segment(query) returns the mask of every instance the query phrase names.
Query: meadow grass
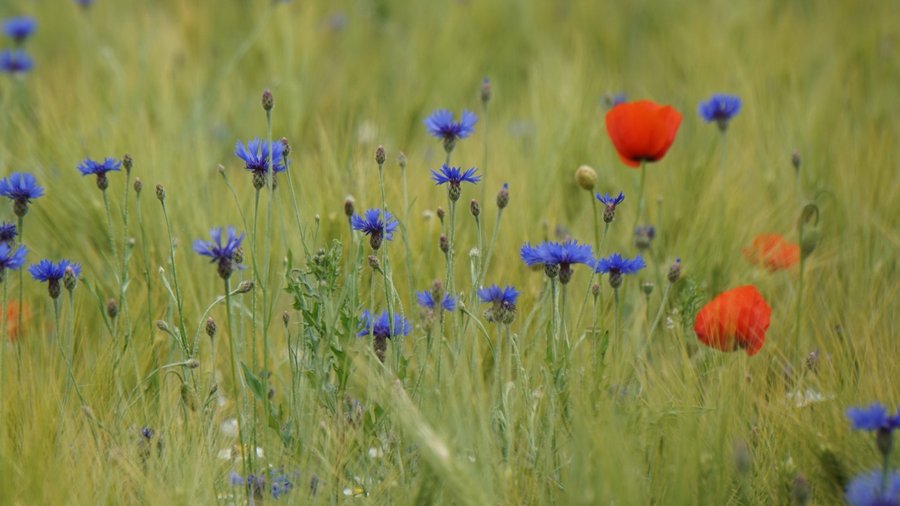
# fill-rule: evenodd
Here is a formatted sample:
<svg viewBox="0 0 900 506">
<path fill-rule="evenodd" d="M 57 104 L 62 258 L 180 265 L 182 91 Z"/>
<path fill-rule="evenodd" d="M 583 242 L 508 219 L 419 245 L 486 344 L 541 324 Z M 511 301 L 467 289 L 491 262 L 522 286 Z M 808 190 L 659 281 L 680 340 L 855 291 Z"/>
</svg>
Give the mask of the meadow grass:
<svg viewBox="0 0 900 506">
<path fill-rule="evenodd" d="M 26 319 L 17 339 L 0 347 L 0 504 L 209 504 L 247 501 L 247 490 L 230 484 L 230 473 L 286 473 L 295 488 L 278 500 L 285 503 L 466 504 L 789 504 L 798 475 L 808 480 L 814 504 L 840 504 L 847 478 L 881 465 L 871 438 L 849 430 L 845 409 L 878 400 L 893 408 L 899 404 L 900 186 L 897 179 L 900 34 L 891 1 L 847 2 L 556 2 L 269 2 L 102 1 L 82 10 L 75 2 L 5 2 L 0 17 L 30 13 L 40 24 L 27 46 L 36 68 L 20 78 L 0 75 L 0 171 L 33 172 L 47 191 L 24 216 L 28 260 L 70 258 L 84 268 L 71 300 L 63 290 L 58 326 L 45 286 L 25 278 Z M 555 358 L 548 359 L 554 329 L 547 278 L 519 260 L 520 245 L 568 234 L 591 245 L 596 234 L 592 197 L 575 183 L 575 169 L 585 163 L 598 172 L 596 191 L 627 194 L 603 242 L 603 253 L 636 254 L 630 227 L 637 215 L 639 172 L 622 166 L 605 131 L 603 95 L 618 93 L 674 105 L 685 117 L 669 155 L 646 169 L 646 217 L 658 230 L 644 270 L 620 287 L 621 328 L 613 340 L 613 291 L 586 266 L 577 266 L 567 292 Z M 445 158 L 441 142 L 427 135 L 422 121 L 435 109 L 472 110 L 481 117 L 472 136 L 456 143 L 453 165 L 487 168 L 485 181 L 464 186 L 455 217 L 453 276 L 461 307 L 438 322 L 423 316 L 412 293 L 447 277 L 436 207 L 447 209 L 446 189 L 430 180 Z M 759 354 L 724 353 L 701 346 L 693 330 L 695 312 L 718 291 L 743 284 L 755 284 L 773 309 L 767 340 Z M 805 262 L 799 340 L 794 335 L 799 268 L 771 273 L 748 263 L 740 252 L 759 233 L 776 232 L 797 243 L 800 212 L 808 202 L 820 210 L 820 243 Z M 252 178 L 233 152 L 236 141 L 270 136 L 260 98 L 265 88 L 274 94 L 271 136 L 290 141 L 290 175 L 261 190 L 256 232 Z M 494 198 L 505 181 L 510 191 L 483 284 L 515 285 L 522 293 L 510 328 L 487 322 L 475 293 L 481 263 L 498 213 Z M 369 241 L 349 227 L 343 199 L 352 194 L 357 212 L 384 206 L 375 149 L 384 145 L 384 204 L 403 224 L 378 255 L 386 275 L 368 267 Z M 228 280 L 230 291 L 253 279 L 253 292 L 227 295 L 215 267 L 189 247 L 214 227 L 230 225 L 245 233 L 245 266 Z M 391 341 L 383 364 L 373 355 L 371 339 L 355 337 L 360 311 L 389 309 L 411 320 L 409 336 Z M 696 104 L 716 91 L 739 95 L 744 107 L 728 128 L 723 185 L 718 181 L 721 140 L 716 126 L 699 120 Z M 82 159 L 126 155 L 135 159 L 131 174 L 110 173 L 110 232 L 103 195 L 74 169 Z M 652 339 L 647 338 L 675 257 L 684 264 Z M 582 297 L 598 278 L 601 288 L 596 330 L 593 296 L 579 320 Z M 490 77 L 492 95 L 486 113 L 478 97 L 483 76 Z M 16 300 L 19 275 L 6 272 L 9 301 Z M 480 201 L 480 239 L 468 206 L 474 197 Z M 230 425 L 240 411 L 243 451 Z M 213 341 L 204 332 L 208 316 L 217 324 Z M 118 300 L 118 316 L 107 316 L 107 300 Z M 154 190 L 164 186 L 166 220 Z M 798 178 L 790 160 L 795 150 L 802 157 Z M 639 290 L 642 280 L 656 284 L 648 298 Z M 65 355 L 70 357 L 78 395 L 69 380 Z"/>
</svg>

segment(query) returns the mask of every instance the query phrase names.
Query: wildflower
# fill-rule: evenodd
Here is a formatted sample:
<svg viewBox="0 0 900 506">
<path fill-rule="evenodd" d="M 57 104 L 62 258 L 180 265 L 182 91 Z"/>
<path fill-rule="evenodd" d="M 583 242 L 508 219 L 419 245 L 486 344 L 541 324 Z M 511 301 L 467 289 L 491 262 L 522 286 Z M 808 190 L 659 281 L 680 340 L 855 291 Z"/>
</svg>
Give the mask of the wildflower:
<svg viewBox="0 0 900 506">
<path fill-rule="evenodd" d="M 266 178 L 268 173 L 270 149 L 269 142 L 255 138 L 246 143 L 246 146 L 239 141 L 236 144 L 234 153 L 245 162 L 245 169 L 253 173 L 253 186 L 258 190 L 266 185 Z M 271 145 L 271 150 L 273 154 L 273 173 L 285 172 L 286 168 L 284 161 L 284 144 L 280 142 L 273 142 Z"/>
<path fill-rule="evenodd" d="M 448 311 L 453 311 L 456 306 L 456 300 L 448 293 L 444 293 L 439 306 L 436 304 L 436 300 L 431 290 L 417 291 L 417 300 L 420 306 L 430 310 L 441 309 Z"/>
<path fill-rule="evenodd" d="M 676 258 L 670 267 L 667 276 L 668 281 L 673 284 L 679 280 L 681 276 L 681 262 L 680 258 Z"/>
<path fill-rule="evenodd" d="M 4 223 L 0 223 L 0 243 L 4 243 L 11 247 L 15 242 L 17 235 L 17 228 L 15 224 L 7 222 L 2 222 Z"/>
<path fill-rule="evenodd" d="M 609 273 L 609 285 L 615 289 L 622 285 L 622 275 L 627 275 L 634 274 L 646 266 L 645 262 L 640 255 L 630 260 L 621 256 L 620 254 L 616 253 L 604 258 L 600 259 L 596 261 L 595 268 L 595 273 Z"/>
<path fill-rule="evenodd" d="M 516 303 L 519 293 L 514 287 L 508 285 L 504 288 L 501 288 L 497 285 L 492 285 L 486 288 L 481 288 L 476 293 L 483 303 L 491 303 L 492 307 L 485 311 L 485 316 L 488 321 L 497 323 L 510 324 L 514 319 L 516 312 Z"/>
<path fill-rule="evenodd" d="M 261 102 L 263 109 L 267 112 L 271 111 L 274 106 L 274 97 L 270 89 L 265 89 L 262 94 Z"/>
<path fill-rule="evenodd" d="M 393 318 L 393 326 L 386 310 L 384 311 L 377 318 L 367 310 L 364 310 L 360 318 L 360 329 L 357 336 L 361 337 L 372 335 L 374 339 L 373 345 L 374 351 L 379 360 L 383 363 L 387 345 L 386 340 L 398 336 L 405 336 L 410 332 L 411 327 L 407 319 L 401 315 L 395 314 Z"/>
<path fill-rule="evenodd" d="M 856 476 L 851 480 L 847 487 L 845 497 L 850 506 L 895 506 L 900 505 L 900 473 L 894 471 L 887 474 L 880 469 Z"/>
<path fill-rule="evenodd" d="M 81 272 L 81 268 L 79 264 L 73 263 L 66 259 L 62 260 L 56 264 L 46 258 L 36 264 L 32 264 L 29 268 L 29 272 L 35 280 L 43 282 L 48 282 L 48 290 L 50 297 L 54 299 L 58 298 L 61 292 L 59 281 L 66 275 L 67 268 L 71 267 L 71 271 L 75 277 L 79 276 Z"/>
<path fill-rule="evenodd" d="M 386 153 L 384 147 L 380 145 L 376 147 L 375 155 L 375 159 L 380 169 L 386 161 Z"/>
<path fill-rule="evenodd" d="M 27 173 L 12 173 L 7 177 L 0 180 L 0 196 L 4 196 L 14 201 L 13 209 L 16 216 L 23 217 L 28 212 L 28 205 L 32 199 L 36 199 L 44 194 L 43 188 L 38 185 L 34 176 Z"/>
<path fill-rule="evenodd" d="M 381 219 L 382 209 L 369 209 L 361 216 L 355 213 L 351 218 L 351 225 L 353 229 L 362 232 L 370 237 L 370 244 L 373 250 L 378 250 L 384 240 L 392 240 L 394 232 L 399 225 L 389 212 L 384 211 L 385 221 Z"/>
<path fill-rule="evenodd" d="M 12 39 L 16 44 L 20 44 L 26 40 L 29 36 L 33 34 L 37 27 L 37 23 L 34 18 L 27 16 L 21 16 L 8 19 L 3 23 L 3 30 L 4 34 Z"/>
<path fill-rule="evenodd" d="M 595 185 L 596 185 L 598 177 L 596 171 L 591 167 L 587 165 L 581 165 L 576 169 L 575 178 L 576 182 L 581 188 L 590 192 L 593 191 Z"/>
<path fill-rule="evenodd" d="M 346 195 L 344 202 L 344 213 L 348 219 L 354 215 L 355 211 L 355 199 L 350 195 Z"/>
<path fill-rule="evenodd" d="M 477 121 L 476 115 L 469 111 L 463 111 L 459 122 L 453 121 L 453 114 L 448 110 L 440 109 L 433 112 L 424 122 L 424 123 L 429 134 L 442 140 L 445 151 L 449 154 L 454 148 L 457 140 L 466 138 L 474 132 L 474 126 Z"/>
<path fill-rule="evenodd" d="M 593 258 L 591 245 L 579 244 L 574 240 L 570 240 L 563 243 L 543 242 L 534 247 L 530 243 L 523 244 L 519 254 L 527 266 L 543 265 L 547 277 L 554 278 L 558 273 L 561 283 L 567 284 L 571 278 L 572 273 L 571 266 L 575 264 L 584 264 L 593 267 Z"/>
<path fill-rule="evenodd" d="M 715 121 L 718 125 L 720 131 L 724 132 L 727 128 L 728 123 L 731 118 L 739 113 L 741 106 L 741 101 L 739 97 L 731 95 L 721 94 L 714 94 L 706 101 L 700 103 L 698 109 L 699 115 L 707 122 L 711 122 Z"/>
<path fill-rule="evenodd" d="M 482 178 L 474 174 L 478 170 L 473 167 L 463 172 L 459 167 L 450 167 L 444 163 L 439 171 L 432 171 L 432 177 L 438 186 L 449 182 L 449 196 L 451 200 L 455 202 L 459 199 L 461 191 L 461 182 L 476 183 Z"/>
<path fill-rule="evenodd" d="M 652 242 L 655 237 L 655 228 L 651 225 L 647 225 L 645 226 L 639 226 L 635 228 L 634 235 L 634 245 L 639 250 L 644 250 L 649 248 L 652 244 Z"/>
<path fill-rule="evenodd" d="M 757 265 L 761 265 L 771 272 L 787 269 L 798 263 L 800 259 L 800 246 L 787 242 L 783 237 L 777 234 L 761 234 L 754 239 L 751 246 L 742 250 L 744 255 L 750 263 Z"/>
<path fill-rule="evenodd" d="M 101 162 L 90 159 L 86 159 L 77 166 L 77 168 L 83 176 L 92 175 L 96 175 L 96 182 L 97 186 L 101 191 L 105 191 L 108 187 L 108 183 L 107 172 L 120 170 L 121 162 L 111 157 L 107 157 Z"/>
<path fill-rule="evenodd" d="M 627 97 L 625 93 L 619 93 L 612 94 L 608 93 L 604 94 L 603 100 L 604 104 L 608 109 L 621 104 L 627 102 Z"/>
<path fill-rule="evenodd" d="M 605 207 L 603 215 L 603 219 L 606 224 L 610 223 L 614 220 L 617 207 L 620 203 L 624 201 L 625 196 L 621 191 L 617 196 L 613 197 L 608 193 L 603 194 L 597 193 L 595 195 L 596 199 L 603 203 Z"/>
<path fill-rule="evenodd" d="M 297 473 L 293 473 L 293 476 L 289 476 L 280 469 L 272 469 L 268 471 L 268 480 L 271 484 L 267 486 L 267 476 L 264 474 L 249 474 L 245 480 L 242 476 L 233 470 L 229 476 L 229 480 L 232 486 L 246 486 L 251 497 L 256 499 L 263 500 L 265 496 L 270 494 L 273 499 L 277 499 L 293 490 L 294 486 L 291 480 L 295 480 L 299 477 Z M 252 498 L 250 503 L 253 504 Z"/>
<path fill-rule="evenodd" d="M 497 195 L 496 202 L 498 209 L 503 209 L 508 206 L 509 200 L 509 188 L 508 183 L 504 183 Z"/>
<path fill-rule="evenodd" d="M 630 167 L 638 167 L 644 162 L 654 162 L 663 158 L 674 140 L 682 119 L 681 114 L 671 106 L 662 106 L 647 99 L 615 105 L 607 113 L 605 119 L 608 134 L 624 164 Z"/>
<path fill-rule="evenodd" d="M 21 75 L 33 69 L 33 61 L 23 50 L 2 50 L 0 53 L 0 71 L 14 75 Z"/>
<path fill-rule="evenodd" d="M 236 263 L 238 269 L 243 268 L 236 259 L 236 252 L 240 247 L 245 234 L 238 235 L 233 227 L 228 227 L 227 232 L 227 238 L 225 244 L 222 243 L 222 228 L 217 228 L 210 229 L 210 235 L 213 241 L 195 240 L 193 247 L 194 251 L 203 256 L 207 256 L 211 258 L 211 263 L 217 263 L 217 271 L 222 279 L 228 279 L 233 271 Z"/>
<path fill-rule="evenodd" d="M 697 315 L 694 328 L 699 340 L 707 346 L 724 351 L 733 351 L 743 348 L 750 357 L 757 353 L 765 343 L 765 335 L 770 323 L 771 308 L 753 285 L 745 285 L 722 293 L 706 304 Z"/>
<path fill-rule="evenodd" d="M 896 429 L 900 429 L 900 410 L 894 415 L 889 415 L 887 408 L 879 403 L 874 403 L 869 406 L 861 408 L 849 408 L 846 413 L 852 424 L 853 430 L 880 431 L 892 431 Z"/>
<path fill-rule="evenodd" d="M 13 251 L 12 246 L 5 242 L 0 242 L 0 282 L 2 282 L 6 270 L 16 270 L 20 268 L 24 265 L 27 250 L 25 246 L 21 245 Z"/>
</svg>

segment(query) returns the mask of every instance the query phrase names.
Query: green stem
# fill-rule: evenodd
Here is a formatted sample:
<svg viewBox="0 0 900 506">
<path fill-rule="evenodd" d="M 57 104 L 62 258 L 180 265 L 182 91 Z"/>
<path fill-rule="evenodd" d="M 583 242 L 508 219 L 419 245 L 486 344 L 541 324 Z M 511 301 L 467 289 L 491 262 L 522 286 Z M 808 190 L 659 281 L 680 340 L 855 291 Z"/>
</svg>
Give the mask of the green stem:
<svg viewBox="0 0 900 506">
<path fill-rule="evenodd" d="M 305 236 L 305 231 L 302 225 L 300 207 L 298 203 L 295 190 L 292 179 L 292 172 L 289 161 L 289 156 L 284 156 L 284 162 L 292 199 L 292 205 L 302 245 L 304 249 L 304 253 L 309 256 L 308 248 Z"/>
<path fill-rule="evenodd" d="M 126 295 L 128 280 L 127 260 L 129 256 L 129 224 L 128 201 L 130 182 L 130 170 L 126 170 L 126 176 L 124 188 L 122 215 L 123 215 L 123 250 L 121 260 L 121 274 L 119 290 L 119 305 L 122 315 L 121 317 L 124 323 L 124 330 L 125 345 L 126 349 L 130 345 L 131 331 L 129 309 Z"/>
<path fill-rule="evenodd" d="M 719 179 L 719 209 L 720 207 L 719 216 L 720 222 L 724 224 L 725 222 L 725 208 L 726 204 L 725 189 L 725 162 L 727 151 L 727 136 L 725 130 L 721 130 L 721 148 L 718 171 Z"/>
<path fill-rule="evenodd" d="M 614 288 L 614 339 L 616 343 L 619 343 L 619 295 L 618 288 Z"/>
<path fill-rule="evenodd" d="M 236 418 L 238 426 L 238 431 L 240 447 L 242 456 L 247 452 L 246 458 L 242 458 L 244 476 L 248 476 L 248 469 L 252 469 L 252 460 L 254 449 L 247 449 L 244 443 L 242 415 L 242 403 L 241 392 L 239 387 L 241 380 L 237 372 L 237 362 L 235 350 L 234 329 L 231 306 L 231 300 L 229 279 L 227 277 L 224 281 L 226 308 L 226 316 L 229 338 L 231 370 L 233 379 L 233 393 L 236 410 Z"/>
<path fill-rule="evenodd" d="M 447 292 L 453 294 L 453 277 L 454 247 L 455 223 L 455 216 L 456 202 L 449 197 L 449 191 L 448 194 L 448 204 L 450 216 L 448 236 L 448 244 L 449 246 L 447 256 Z"/>
<path fill-rule="evenodd" d="M 660 322 L 666 306 L 672 283 L 668 283 L 665 288 L 659 308 L 650 328 L 648 335 L 647 342 L 649 342 L 653 336 L 655 330 Z"/>
<path fill-rule="evenodd" d="M 391 291 L 390 268 L 386 241 L 383 240 L 381 245 L 382 251 L 382 273 L 384 282 L 385 300 L 387 306 L 390 336 L 392 336 L 392 346 L 395 358 L 397 370 L 399 373 L 400 359 L 401 355 L 400 346 L 401 337 L 394 335 L 394 322 L 393 299 Z M 383 235 L 387 234 L 388 218 L 386 203 L 386 196 L 383 173 L 383 164 L 378 163 L 378 169 L 382 202 L 381 211 L 381 216 L 384 224 Z"/>
<path fill-rule="evenodd" d="M 180 338 L 184 354 L 186 359 L 190 358 L 190 351 L 187 339 L 186 325 L 185 320 L 183 306 L 183 299 L 178 280 L 176 264 L 174 255 L 175 251 L 174 241 L 170 221 L 168 215 L 166 206 L 164 201 L 160 201 L 164 216 L 169 242 L 170 261 L 172 269 L 172 275 L 175 291 L 176 301 L 179 317 Z"/>
<path fill-rule="evenodd" d="M 408 228 L 410 223 L 409 214 L 410 209 L 409 207 L 407 183 L 407 176 L 405 164 L 401 165 L 402 186 L 404 207 L 404 214 L 402 231 L 405 254 L 405 261 L 407 273 L 408 288 L 413 299 L 414 299 L 414 292 L 417 285 L 416 273 L 412 267 L 412 255 L 409 240 L 409 232 Z"/>
<path fill-rule="evenodd" d="M 599 216 L 597 206 L 597 200 L 592 191 L 589 195 L 591 195 L 592 208 L 594 238 L 594 244 L 596 255 L 600 256 L 600 237 Z"/>
<path fill-rule="evenodd" d="M 23 321 L 23 301 L 24 295 L 23 291 L 24 285 L 24 268 L 18 270 L 19 280 L 18 292 L 17 331 L 17 339 L 19 342 L 17 346 L 17 374 L 20 374 L 21 362 L 21 345 L 24 334 Z M 19 237 L 19 243 L 24 245 L 24 221 L 23 216 L 18 216 L 17 228 Z"/>
<path fill-rule="evenodd" d="M 643 217 L 645 204 L 644 191 L 646 175 L 646 162 L 642 160 L 640 168 L 640 180 L 638 194 L 639 192 L 639 198 L 638 213 L 634 225 L 632 228 L 633 231 L 639 225 Z"/>
<path fill-rule="evenodd" d="M 147 292 L 147 299 L 146 303 L 147 307 L 148 338 L 152 339 L 154 326 L 152 303 L 152 290 L 150 270 L 150 262 L 140 200 L 140 193 L 138 193 L 135 201 L 137 217 L 140 230 L 142 255 L 144 264 L 143 271 Z M 157 367 L 156 351 L 154 346 L 153 351 L 153 368 Z"/>
<path fill-rule="evenodd" d="M 492 255 L 495 242 L 498 235 L 502 215 L 504 208 L 498 209 L 498 213 L 490 240 L 488 244 L 488 248 L 482 264 L 481 272 L 479 278 L 478 284 L 482 286 Z"/>
<path fill-rule="evenodd" d="M 551 302 L 552 306 L 551 313 L 551 331 L 550 342 L 548 348 L 550 351 L 550 358 L 551 364 L 555 364 L 556 358 L 556 347 L 559 333 L 558 326 L 559 312 L 556 282 L 556 277 L 552 278 L 550 278 L 551 288 Z"/>
<path fill-rule="evenodd" d="M 796 303 L 795 330 L 794 341 L 799 348 L 800 343 L 801 327 L 802 302 L 804 282 L 805 258 L 801 253 L 799 270 L 798 289 Z"/>
</svg>

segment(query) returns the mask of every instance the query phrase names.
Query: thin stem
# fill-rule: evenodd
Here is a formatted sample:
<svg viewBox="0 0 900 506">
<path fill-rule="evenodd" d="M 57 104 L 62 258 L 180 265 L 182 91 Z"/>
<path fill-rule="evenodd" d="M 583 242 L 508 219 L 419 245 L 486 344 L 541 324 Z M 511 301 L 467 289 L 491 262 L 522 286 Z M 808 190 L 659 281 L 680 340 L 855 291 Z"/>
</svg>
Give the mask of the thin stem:
<svg viewBox="0 0 900 506">
<path fill-rule="evenodd" d="M 284 156 L 284 162 L 292 199 L 292 205 L 302 245 L 305 253 L 307 257 L 309 254 L 305 236 L 305 231 L 302 225 L 300 207 L 298 203 L 295 190 L 292 179 L 292 173 L 288 156 Z"/>
<path fill-rule="evenodd" d="M 456 201 L 451 199 L 448 191 L 448 204 L 450 216 L 449 224 L 448 239 L 447 268 L 447 287 L 448 293 L 453 293 L 453 277 L 454 247 L 455 217 Z"/>
<path fill-rule="evenodd" d="M 619 343 L 619 295 L 618 288 L 614 288 L 614 339 L 616 343 Z"/>
<path fill-rule="evenodd" d="M 122 311 L 122 317 L 124 324 L 125 347 L 129 346 L 131 334 L 131 328 L 129 310 L 126 294 L 128 283 L 128 272 L 127 268 L 129 236 L 129 224 L 128 201 L 131 171 L 126 169 L 126 176 L 124 189 L 122 213 L 123 221 L 123 250 L 121 260 L 121 276 L 119 290 L 119 306 Z"/>
<path fill-rule="evenodd" d="M 481 271 L 478 282 L 479 285 L 482 285 L 491 259 L 495 242 L 498 235 L 501 219 L 504 208 L 499 208 L 492 234 L 489 242 L 487 251 L 482 264 Z"/>
<path fill-rule="evenodd" d="M 798 287 L 796 302 L 795 331 L 794 340 L 799 349 L 800 342 L 801 326 L 802 302 L 804 282 L 805 258 L 801 253 L 799 270 Z"/>
<path fill-rule="evenodd" d="M 722 224 L 724 221 L 726 201 L 725 192 L 725 162 L 727 151 L 727 136 L 725 130 L 721 130 L 720 139 L 721 137 L 721 148 L 718 171 L 719 179 L 719 217 Z"/>
<path fill-rule="evenodd" d="M 483 101 L 483 161 L 481 169 L 482 171 L 482 182 L 481 203 L 485 202 L 488 177 L 488 132 L 488 103 Z"/>
<path fill-rule="evenodd" d="M 477 239 L 477 246 L 478 254 L 477 259 L 478 266 L 476 271 L 471 274 L 475 277 L 472 279 L 473 283 L 473 293 L 476 293 L 478 289 L 478 279 L 483 269 L 483 256 L 484 252 L 483 247 L 483 235 L 480 217 L 475 216 Z"/>
<path fill-rule="evenodd" d="M 551 311 L 551 327 L 552 331 L 548 345 L 548 348 L 550 352 L 550 359 L 551 363 L 555 363 L 556 359 L 556 343 L 558 339 L 558 303 L 556 283 L 556 278 L 550 278 L 551 288 L 551 302 L 552 306 Z"/>
<path fill-rule="evenodd" d="M 638 194 L 639 192 L 639 198 L 638 213 L 632 230 L 636 228 L 640 223 L 643 217 L 645 204 L 644 191 L 646 175 L 646 162 L 642 160 L 640 168 L 640 180 Z"/>
<path fill-rule="evenodd" d="M 668 283 L 665 288 L 659 308 L 650 328 L 647 339 L 648 343 L 651 339 L 653 335 L 655 330 L 660 322 L 666 306 L 672 283 Z"/>
<path fill-rule="evenodd" d="M 152 338 L 154 325 L 152 303 L 153 305 L 150 269 L 150 262 L 144 225 L 140 200 L 140 193 L 138 193 L 135 201 L 137 217 L 140 230 L 142 255 L 144 264 L 143 271 L 147 292 L 147 313 L 148 337 Z M 157 367 L 156 351 L 154 346 L 153 351 L 153 367 Z"/>
<path fill-rule="evenodd" d="M 18 271 L 19 282 L 18 291 L 17 331 L 17 338 L 21 340 L 24 334 L 23 321 L 23 303 L 24 273 L 24 269 L 20 268 Z M 17 227 L 19 238 L 19 243 L 24 245 L 24 221 L 23 216 L 18 216 Z M 21 363 L 21 344 L 17 348 L 17 375 L 20 371 Z"/>
<path fill-rule="evenodd" d="M 403 193 L 404 213 L 403 224 L 402 229 L 405 254 L 405 261 L 407 273 L 407 280 L 411 296 L 414 298 L 414 292 L 417 285 L 416 274 L 412 266 L 412 255 L 409 240 L 409 232 L 408 227 L 410 222 L 409 215 L 410 208 L 409 208 L 406 167 L 403 163 L 401 167 L 402 189 Z"/>
<path fill-rule="evenodd" d="M 399 344 L 401 340 L 399 337 L 394 335 L 394 322 L 393 299 L 391 292 L 390 268 L 387 250 L 387 243 L 382 243 L 382 271 L 384 283 L 385 297 L 385 301 L 387 306 L 389 331 L 392 338 L 392 345 L 396 362 L 396 367 L 399 369 L 401 353 Z M 388 223 L 388 217 L 386 203 L 386 196 L 383 173 L 383 164 L 378 163 L 380 187 L 382 200 L 382 210 L 381 214 L 384 225 L 383 235 L 386 234 Z"/>
<path fill-rule="evenodd" d="M 599 216 L 597 206 L 597 200 L 592 191 L 588 194 L 591 196 L 592 208 L 594 239 L 594 246 L 597 254 L 599 257 L 601 248 L 600 241 L 600 237 Z"/>
<path fill-rule="evenodd" d="M 229 279 L 225 278 L 224 283 L 226 306 L 226 316 L 229 339 L 231 370 L 233 378 L 233 395 L 237 413 L 236 417 L 238 428 L 239 441 L 242 454 L 247 451 L 247 458 L 242 458 L 244 476 L 248 476 L 248 467 L 252 470 L 252 465 L 253 449 L 248 450 L 245 446 L 243 432 L 241 392 L 239 386 L 241 380 L 237 373 L 237 362 L 235 350 L 234 329 L 231 306 L 231 300 Z"/>
<path fill-rule="evenodd" d="M 170 260 L 172 271 L 172 276 L 175 290 L 176 302 L 179 315 L 179 326 L 181 334 L 181 342 L 185 358 L 190 358 L 190 350 L 188 345 L 185 318 L 183 308 L 183 299 L 178 280 L 175 258 L 174 253 L 175 253 L 174 240 L 166 206 L 164 201 L 160 201 L 162 208 L 166 225 L 169 240 Z"/>
</svg>

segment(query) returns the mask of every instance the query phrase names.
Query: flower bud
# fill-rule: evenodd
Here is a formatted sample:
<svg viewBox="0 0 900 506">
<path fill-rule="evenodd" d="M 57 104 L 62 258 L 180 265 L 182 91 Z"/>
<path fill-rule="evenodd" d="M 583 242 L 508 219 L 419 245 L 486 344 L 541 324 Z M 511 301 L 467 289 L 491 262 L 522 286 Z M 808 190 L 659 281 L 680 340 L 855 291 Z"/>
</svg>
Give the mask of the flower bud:
<svg viewBox="0 0 900 506">
<path fill-rule="evenodd" d="M 135 192 L 136 192 L 139 196 L 143 188 L 143 184 L 140 178 L 135 178 L 135 180 L 133 184 L 133 188 Z"/>
<path fill-rule="evenodd" d="M 398 165 L 399 165 L 401 169 L 405 169 L 407 165 L 407 159 L 406 155 L 402 152 L 400 152 L 397 158 Z"/>
<path fill-rule="evenodd" d="M 132 157 L 128 154 L 125 154 L 123 157 L 122 164 L 126 171 L 129 175 L 133 166 L 133 161 Z"/>
<path fill-rule="evenodd" d="M 489 79 L 485 77 L 482 82 L 480 88 L 480 97 L 482 102 L 485 107 L 490 100 L 492 95 L 492 91 L 491 86 Z"/>
<path fill-rule="evenodd" d="M 274 105 L 274 98 L 272 93 L 268 88 L 263 92 L 261 101 L 262 103 L 263 109 L 267 112 L 271 111 Z"/>
<path fill-rule="evenodd" d="M 581 165 L 576 171 L 575 176 L 575 180 L 580 187 L 590 192 L 592 192 L 597 182 L 598 178 L 596 171 L 588 165 Z"/>
<path fill-rule="evenodd" d="M 654 284 L 652 281 L 646 280 L 648 281 L 643 281 L 640 286 L 643 293 L 648 296 L 651 294 L 654 288 Z"/>
<path fill-rule="evenodd" d="M 442 224 L 444 223 L 445 213 L 444 209 L 442 207 L 438 207 L 436 210 L 436 214 Z"/>
<path fill-rule="evenodd" d="M 681 275 L 681 263 L 680 258 L 676 258 L 669 270 L 667 276 L 668 281 L 673 284 L 679 280 Z"/>
<path fill-rule="evenodd" d="M 160 202 L 164 202 L 166 197 L 166 193 L 164 188 L 161 184 L 157 184 L 155 189 L 157 198 Z"/>
<path fill-rule="evenodd" d="M 106 312 L 108 317 L 112 319 L 116 318 L 118 314 L 118 306 L 117 301 L 113 298 L 109 298 L 106 304 Z"/>
<path fill-rule="evenodd" d="M 794 151 L 791 156 L 791 163 L 795 171 L 800 171 L 799 170 L 801 166 L 801 158 L 800 154 L 796 151 Z"/>
<path fill-rule="evenodd" d="M 350 195 L 346 195 L 344 202 L 344 213 L 348 218 L 352 217 L 355 212 L 355 199 Z"/>
<path fill-rule="evenodd" d="M 170 332 L 170 330 L 167 324 L 164 320 L 156 320 L 156 325 L 158 329 L 164 332 Z"/>
<path fill-rule="evenodd" d="M 213 340 L 217 331 L 217 326 L 213 318 L 209 317 L 206 322 L 205 329 L 207 336 L 212 340 Z"/>
<path fill-rule="evenodd" d="M 248 293 L 253 290 L 255 285 L 253 280 L 244 280 L 239 284 L 237 290 L 234 292 L 237 294 L 244 294 Z"/>
<path fill-rule="evenodd" d="M 282 321 L 284 325 L 284 326 L 288 326 L 290 322 L 290 315 L 289 313 L 286 309 L 282 314 Z"/>
<path fill-rule="evenodd" d="M 283 155 L 284 157 L 288 157 L 290 155 L 291 151 L 291 147 L 286 137 L 282 137 L 281 141 L 280 141 L 283 147 Z"/>
<path fill-rule="evenodd" d="M 384 147 L 380 144 L 375 151 L 375 159 L 380 168 L 384 163 L 386 159 L 386 155 Z"/>
<path fill-rule="evenodd" d="M 66 289 L 71 292 L 76 286 L 77 282 L 77 278 L 75 275 L 74 268 L 70 265 L 65 268 L 63 279 L 63 284 Z"/>
<path fill-rule="evenodd" d="M 503 209 L 508 206 L 509 201 L 509 197 L 508 184 L 504 183 L 500 191 L 498 192 L 496 201 L 498 209 Z"/>
<path fill-rule="evenodd" d="M 381 272 L 381 268 L 380 263 L 376 255 L 369 255 L 367 259 L 369 266 L 375 271 L 380 273 Z"/>
<path fill-rule="evenodd" d="M 439 245 L 440 249 L 444 254 L 448 254 L 450 248 L 449 241 L 446 235 L 442 234 L 441 233 L 439 240 Z"/>
<path fill-rule="evenodd" d="M 600 285 L 596 283 L 594 283 L 591 288 L 591 292 L 592 296 L 596 299 L 599 295 L 600 291 Z"/>
<path fill-rule="evenodd" d="M 479 217 L 480 213 L 480 206 L 477 200 L 473 199 L 472 199 L 470 203 L 470 211 L 473 216 L 477 219 Z"/>
</svg>

